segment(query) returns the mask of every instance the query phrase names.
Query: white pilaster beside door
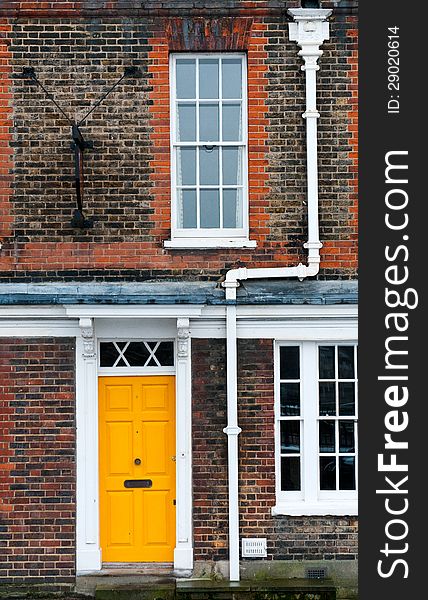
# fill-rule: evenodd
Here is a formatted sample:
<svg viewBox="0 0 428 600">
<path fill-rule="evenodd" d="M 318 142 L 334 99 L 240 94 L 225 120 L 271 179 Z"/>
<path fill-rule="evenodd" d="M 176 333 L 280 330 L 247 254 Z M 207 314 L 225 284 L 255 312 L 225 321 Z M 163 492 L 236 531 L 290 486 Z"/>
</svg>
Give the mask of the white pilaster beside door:
<svg viewBox="0 0 428 600">
<path fill-rule="evenodd" d="M 191 388 L 191 340 L 189 324 L 189 318 L 177 318 L 176 386 L 176 413 L 177 453 L 176 457 L 177 463 L 177 540 L 174 555 L 174 570 L 191 570 L 193 566 L 193 556 L 192 505 L 192 439 L 191 435 L 192 415 Z"/>
<path fill-rule="evenodd" d="M 96 346 L 93 319 L 84 317 L 79 319 L 80 335 L 76 339 L 76 401 L 77 457 L 77 504 L 76 527 L 77 555 L 77 572 L 101 570 L 101 555 L 99 543 L 99 504 L 98 481 L 98 408 Z"/>
</svg>

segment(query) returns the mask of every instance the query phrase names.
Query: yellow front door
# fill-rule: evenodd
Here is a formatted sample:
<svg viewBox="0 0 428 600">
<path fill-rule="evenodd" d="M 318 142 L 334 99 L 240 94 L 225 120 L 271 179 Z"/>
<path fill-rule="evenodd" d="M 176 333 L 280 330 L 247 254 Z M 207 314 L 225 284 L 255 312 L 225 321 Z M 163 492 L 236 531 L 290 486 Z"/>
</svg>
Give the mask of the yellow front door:
<svg viewBox="0 0 428 600">
<path fill-rule="evenodd" d="M 131 377 L 99 377 L 100 510 L 100 523 L 102 558 L 103 562 L 172 562 L 175 542 L 175 381 L 173 376 L 151 376 Z"/>
</svg>

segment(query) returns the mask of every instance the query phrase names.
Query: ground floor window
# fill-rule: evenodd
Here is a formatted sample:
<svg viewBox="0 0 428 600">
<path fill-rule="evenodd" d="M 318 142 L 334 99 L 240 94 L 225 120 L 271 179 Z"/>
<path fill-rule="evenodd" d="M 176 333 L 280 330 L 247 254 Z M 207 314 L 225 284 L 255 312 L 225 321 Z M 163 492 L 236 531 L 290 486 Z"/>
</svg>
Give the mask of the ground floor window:
<svg viewBox="0 0 428 600">
<path fill-rule="evenodd" d="M 276 512 L 287 514 L 355 514 L 357 509 L 357 348 L 356 342 L 305 342 L 298 343 L 278 343 L 276 350 L 276 478 L 277 500 Z"/>
</svg>

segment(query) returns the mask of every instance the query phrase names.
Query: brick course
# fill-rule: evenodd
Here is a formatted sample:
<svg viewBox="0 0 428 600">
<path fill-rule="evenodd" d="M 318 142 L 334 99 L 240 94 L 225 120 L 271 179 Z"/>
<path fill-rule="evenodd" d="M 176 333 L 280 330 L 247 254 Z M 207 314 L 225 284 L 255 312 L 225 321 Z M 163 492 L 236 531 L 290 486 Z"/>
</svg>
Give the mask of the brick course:
<svg viewBox="0 0 428 600">
<path fill-rule="evenodd" d="M 249 152 L 250 238 L 259 242 L 255 250 L 172 250 L 163 248 L 163 242 L 170 237 L 170 195 L 168 33 L 172 17 L 153 13 L 138 19 L 118 14 L 126 8 L 125 3 L 103 3 L 103 11 L 88 16 L 89 3 L 74 3 L 74 18 L 63 12 L 48 20 L 27 2 L 27 15 L 6 25 L 7 59 L 13 74 L 13 98 L 9 98 L 11 82 L 7 84 L 6 100 L 13 110 L 8 127 L 8 148 L 12 147 L 15 161 L 12 206 L 2 238 L 3 248 L 0 254 L 1 277 L 3 281 L 54 280 L 144 280 L 156 278 L 217 279 L 228 269 L 240 265 L 266 267 L 291 265 L 306 259 L 302 247 L 307 235 L 305 197 L 305 125 L 301 115 L 304 109 L 304 78 L 296 44 L 288 42 L 288 27 L 277 2 L 222 2 L 224 10 L 243 10 L 244 18 L 253 20 L 248 40 L 249 88 Z M 319 74 L 320 104 L 320 220 L 323 247 L 320 278 L 354 278 L 356 274 L 356 17 L 348 13 L 336 12 L 332 18 L 332 40 L 326 44 Z M 142 78 L 124 81 L 81 127 L 85 138 L 94 142 L 94 148 L 86 152 L 86 213 L 95 218 L 95 229 L 81 231 L 69 226 L 75 202 L 69 125 L 36 85 L 15 77 L 30 63 L 70 117 L 80 117 L 122 73 L 125 65 L 134 64 L 142 68 Z M 184 2 L 164 2 L 161 7 L 174 12 L 176 21 L 190 10 Z M 260 7 L 271 11 L 271 15 L 257 12 Z"/>
<path fill-rule="evenodd" d="M 240 535 L 247 537 L 268 537 L 268 560 L 357 560 L 357 519 L 353 517 L 315 516 L 308 517 L 272 516 L 271 510 L 275 502 L 273 341 L 269 340 L 238 340 L 238 392 L 239 422 L 242 432 L 239 437 L 240 477 Z M 228 530 L 227 495 L 227 439 L 222 430 L 227 424 L 226 402 L 225 340 L 196 340 L 192 341 L 192 365 L 196 374 L 193 383 L 193 463 L 195 560 L 224 560 L 228 558 L 227 541 Z"/>
<path fill-rule="evenodd" d="M 75 571 L 75 433 L 74 394 L 74 340 L 45 338 L 19 339 L 3 339 L 0 344 L 0 584 L 25 582 L 30 583 L 73 583 Z"/>
</svg>

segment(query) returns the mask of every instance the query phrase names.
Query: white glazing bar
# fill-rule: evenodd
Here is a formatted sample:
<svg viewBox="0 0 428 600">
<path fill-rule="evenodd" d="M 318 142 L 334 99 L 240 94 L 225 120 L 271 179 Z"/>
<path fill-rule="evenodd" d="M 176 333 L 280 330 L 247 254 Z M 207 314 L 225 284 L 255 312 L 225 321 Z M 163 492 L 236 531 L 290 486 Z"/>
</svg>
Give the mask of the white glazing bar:
<svg viewBox="0 0 428 600">
<path fill-rule="evenodd" d="M 312 503 L 318 501 L 317 483 L 314 477 L 312 468 L 309 468 L 313 457 L 317 457 L 318 467 L 319 472 L 319 460 L 318 453 L 319 443 L 318 420 L 313 418 L 313 412 L 317 410 L 318 394 L 317 388 L 318 384 L 317 379 L 317 350 L 316 343 L 306 343 L 300 354 L 302 359 L 301 366 L 304 434 L 303 451 L 303 462 L 302 466 L 304 475 L 303 482 L 303 489 L 305 502 Z"/>
<path fill-rule="evenodd" d="M 175 231 L 179 226 L 179 221 L 178 216 L 179 212 L 177 207 L 178 197 L 176 185 L 177 183 L 178 156 L 177 141 L 177 116 L 176 87 L 176 60 L 174 56 L 171 56 L 169 64 L 170 74 L 170 136 L 171 158 L 171 223 L 172 231 Z"/>
<path fill-rule="evenodd" d="M 196 229 L 200 229 L 201 210 L 200 205 L 200 134 L 200 114 L 199 91 L 199 58 L 196 58 L 195 63 L 196 72 L 195 76 L 196 80 L 195 84 L 196 86 L 196 102 L 195 106 L 196 114 L 196 145 L 197 143 L 196 152 L 196 213 Z"/>
<path fill-rule="evenodd" d="M 244 147 L 246 144 L 241 141 L 225 141 L 220 143 L 219 141 L 211 141 L 211 139 L 208 143 L 205 141 L 196 142 L 192 141 L 181 141 L 177 142 L 177 146 L 182 147 L 199 145 L 201 148 L 207 145 L 216 147 L 220 146 L 234 146 L 232 147 L 239 146 Z"/>
<path fill-rule="evenodd" d="M 219 153 L 219 190 L 220 212 L 220 228 L 224 228 L 224 215 L 223 204 L 224 200 L 223 195 L 223 154 L 222 150 L 223 138 L 223 88 L 222 59 L 218 59 L 218 64 L 219 88 L 219 138 L 220 142 Z"/>
<path fill-rule="evenodd" d="M 225 189 L 233 189 L 231 190 L 238 189 L 242 189 L 243 185 L 235 185 L 229 184 L 231 185 L 223 185 L 224 190 Z M 218 189 L 218 185 L 211 184 L 211 185 L 207 184 L 203 184 L 204 189 Z M 196 187 L 193 185 L 182 185 L 177 187 L 179 188 L 177 189 L 182 189 L 184 190 L 189 189 L 193 189 Z"/>
</svg>

